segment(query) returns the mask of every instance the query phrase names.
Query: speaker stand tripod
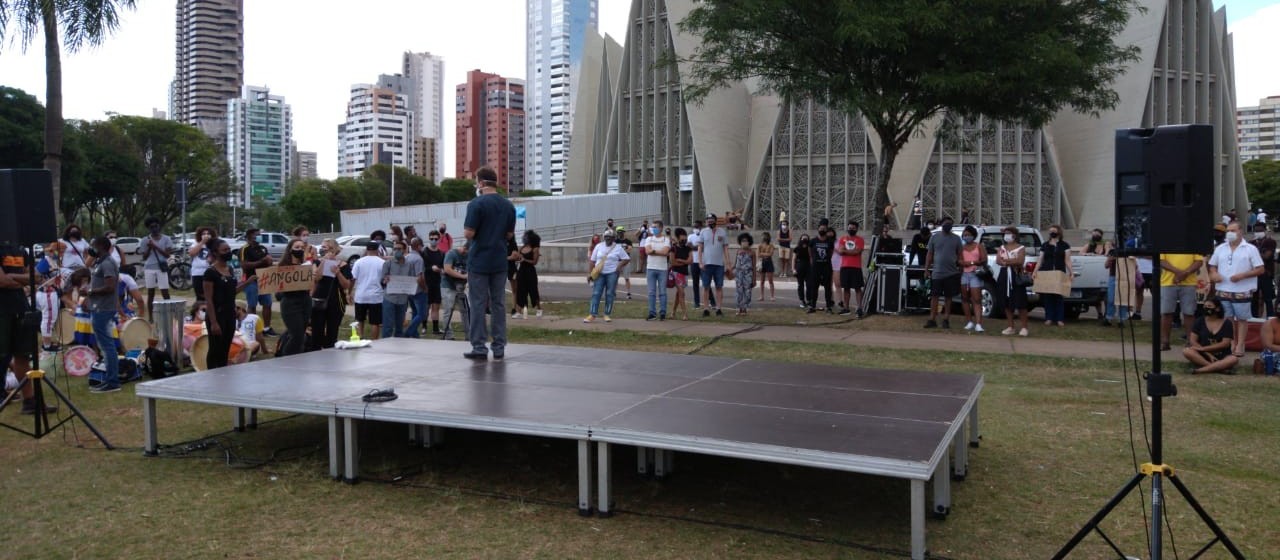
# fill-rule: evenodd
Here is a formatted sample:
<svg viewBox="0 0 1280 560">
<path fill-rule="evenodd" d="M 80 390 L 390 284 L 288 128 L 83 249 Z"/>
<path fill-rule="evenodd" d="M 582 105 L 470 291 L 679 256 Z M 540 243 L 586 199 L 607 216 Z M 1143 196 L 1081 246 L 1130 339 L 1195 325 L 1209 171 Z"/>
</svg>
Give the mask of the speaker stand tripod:
<svg viewBox="0 0 1280 560">
<path fill-rule="evenodd" d="M 1220 542 L 1236 560 L 1244 560 L 1244 556 L 1177 476 L 1172 466 L 1163 463 L 1163 422 L 1162 399 L 1178 394 L 1171 375 L 1161 371 L 1161 335 L 1158 315 L 1153 312 L 1152 331 L 1152 371 L 1145 375 L 1147 394 L 1152 400 L 1151 461 L 1142 465 L 1137 473 L 1053 556 L 1053 560 L 1062 560 L 1091 532 L 1096 532 L 1122 560 L 1129 558 L 1098 526 L 1146 477 L 1151 477 L 1151 493 L 1152 521 L 1150 525 L 1150 560 L 1162 559 L 1163 513 L 1165 497 L 1163 482 L 1166 477 L 1183 497 L 1213 534 L 1214 538 L 1197 551 L 1191 558 L 1197 558 Z M 1152 309 L 1158 313 L 1161 302 L 1159 286 L 1152 290 Z M 1161 257 L 1158 251 L 1149 256 L 1158 267 Z M 1134 253 L 1128 253 L 1134 256 L 1147 256 Z"/>
<path fill-rule="evenodd" d="M 21 383 L 0 402 L 0 412 L 22 394 L 23 389 L 29 385 L 32 387 L 35 409 L 33 430 L 29 431 L 0 421 L 1 426 L 35 438 L 40 439 L 67 422 L 78 418 L 103 444 L 106 449 L 114 449 L 105 437 L 54 383 L 44 383 L 45 372 L 39 369 L 31 369 Z M 46 386 L 52 391 L 57 400 L 69 408 L 72 414 L 54 424 L 50 422 L 44 390 Z M 29 301 L 31 311 L 36 309 L 35 293 L 37 288 L 34 264 L 34 248 L 29 248 L 26 261 L 31 289 Z M 29 356 L 30 364 L 39 365 L 39 337 L 37 332 L 28 337 L 34 342 Z M 25 321 L 19 328 L 37 330 L 36 326 Z"/>
</svg>

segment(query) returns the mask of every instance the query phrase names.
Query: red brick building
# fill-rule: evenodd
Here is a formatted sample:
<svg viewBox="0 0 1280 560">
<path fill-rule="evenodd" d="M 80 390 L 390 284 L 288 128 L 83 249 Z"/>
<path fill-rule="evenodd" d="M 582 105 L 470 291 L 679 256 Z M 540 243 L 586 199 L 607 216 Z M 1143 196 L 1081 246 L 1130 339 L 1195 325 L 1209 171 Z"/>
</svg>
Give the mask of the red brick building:
<svg viewBox="0 0 1280 560">
<path fill-rule="evenodd" d="M 525 189 L 525 140 L 524 81 L 475 70 L 468 72 L 466 83 L 456 86 L 456 172 L 459 177 L 472 177 L 477 168 L 487 165 L 497 172 L 499 183 L 514 193 Z"/>
</svg>

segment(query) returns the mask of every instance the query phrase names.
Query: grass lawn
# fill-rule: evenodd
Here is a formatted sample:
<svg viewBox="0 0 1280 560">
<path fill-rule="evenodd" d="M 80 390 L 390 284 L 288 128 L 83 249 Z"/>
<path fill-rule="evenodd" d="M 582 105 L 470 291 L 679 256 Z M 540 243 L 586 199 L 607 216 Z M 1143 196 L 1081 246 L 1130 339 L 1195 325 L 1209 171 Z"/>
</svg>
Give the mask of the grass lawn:
<svg viewBox="0 0 1280 560">
<path fill-rule="evenodd" d="M 263 413 L 271 423 L 246 433 L 221 433 L 231 425 L 229 409 L 169 402 L 159 403 L 160 440 L 170 445 L 160 458 L 142 458 L 140 406 L 132 391 L 91 396 L 76 379 L 70 385 L 74 400 L 122 451 L 104 452 L 82 426 L 34 441 L 7 430 L 0 432 L 0 484 L 8 523 L 0 534 L 0 556 L 16 558 L 190 557 L 195 558 L 631 558 L 893 558 L 908 545 L 907 483 L 885 478 L 681 454 L 675 475 L 661 482 L 633 476 L 634 454 L 625 447 L 615 451 L 615 495 L 621 515 L 606 520 L 576 516 L 575 444 L 569 442 L 451 430 L 444 448 L 407 449 L 402 426 L 370 424 L 363 428 L 362 474 L 378 481 L 349 486 L 328 480 L 324 420 Z M 927 526 L 930 550 L 941 557 L 983 559 L 1047 558 L 1133 473 L 1120 362 L 874 349 L 724 339 L 707 346 L 708 339 L 628 333 L 556 332 L 512 324 L 512 342 L 710 354 L 776 361 L 792 368 L 814 363 L 979 373 L 987 377 L 981 403 L 983 442 L 971 455 L 969 478 L 953 485 L 954 513 Z M 1180 396 L 1166 402 L 1166 458 L 1250 559 L 1278 557 L 1280 458 L 1275 454 L 1280 386 L 1275 378 L 1179 375 Z M 1135 496 L 1124 503 L 1103 527 L 1137 556 L 1144 542 L 1141 501 Z M 1186 502 L 1171 494 L 1168 508 L 1178 553 L 1186 557 L 1208 538 Z M 1100 540 L 1091 536 L 1072 558 L 1108 558 Z M 31 425 L 14 410 L 5 410 L 0 420 Z M 1146 450 L 1139 430 L 1136 443 L 1141 463 Z"/>
</svg>

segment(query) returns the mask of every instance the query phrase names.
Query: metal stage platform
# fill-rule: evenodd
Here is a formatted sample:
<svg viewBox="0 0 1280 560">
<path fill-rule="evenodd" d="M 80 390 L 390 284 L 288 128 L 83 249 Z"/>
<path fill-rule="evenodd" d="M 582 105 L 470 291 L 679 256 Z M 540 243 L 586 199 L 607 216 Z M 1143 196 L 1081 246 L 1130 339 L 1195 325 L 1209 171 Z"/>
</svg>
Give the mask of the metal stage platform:
<svg viewBox="0 0 1280 560">
<path fill-rule="evenodd" d="M 597 513 L 611 514 L 611 445 L 636 445 L 638 469 L 669 473 L 674 450 L 909 479 L 912 558 L 925 558 L 926 481 L 933 482 L 932 514 L 942 516 L 950 511 L 950 480 L 966 475 L 969 447 L 978 445 L 977 400 L 984 383 L 982 376 L 785 364 L 725 358 L 562 347 L 520 345 L 508 346 L 505 361 L 472 362 L 461 357 L 468 343 L 391 338 L 359 350 L 329 350 L 255 362 L 138 384 L 137 395 L 142 398 L 146 454 L 157 453 L 156 401 L 171 400 L 233 407 L 235 428 L 255 427 L 257 409 L 325 416 L 329 423 L 331 476 L 351 482 L 358 480 L 358 422 L 379 421 L 407 424 L 411 440 L 424 446 L 438 443 L 445 427 L 577 440 L 579 511 L 590 514 L 594 489 Z M 372 389 L 395 388 L 398 400 L 368 403 L 361 399 Z"/>
</svg>

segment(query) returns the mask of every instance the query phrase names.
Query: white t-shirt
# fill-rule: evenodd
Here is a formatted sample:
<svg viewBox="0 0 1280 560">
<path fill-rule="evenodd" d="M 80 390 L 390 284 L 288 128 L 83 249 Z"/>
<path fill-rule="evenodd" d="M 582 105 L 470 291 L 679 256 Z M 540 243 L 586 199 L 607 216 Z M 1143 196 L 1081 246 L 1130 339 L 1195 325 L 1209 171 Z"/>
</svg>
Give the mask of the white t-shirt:
<svg viewBox="0 0 1280 560">
<path fill-rule="evenodd" d="M 191 276 L 194 278 L 201 278 L 210 266 L 209 258 L 211 251 L 207 246 L 203 246 L 191 260 L 190 266 Z"/>
<path fill-rule="evenodd" d="M 646 263 L 647 270 L 651 270 L 666 271 L 668 267 L 668 255 L 656 255 L 655 251 L 665 249 L 670 251 L 671 247 L 671 239 L 665 236 L 659 237 L 650 235 L 643 241 L 641 245 L 645 250 L 648 256 Z"/>
<path fill-rule="evenodd" d="M 84 259 L 89 248 L 89 244 L 84 240 L 73 241 L 64 239 L 62 242 L 68 245 L 62 256 L 62 266 L 65 268 L 76 268 L 86 266 Z"/>
<path fill-rule="evenodd" d="M 1257 222 L 1260 223 L 1266 224 L 1268 217 L 1265 212 L 1257 212 Z"/>
<path fill-rule="evenodd" d="M 698 247 L 701 242 L 700 229 L 692 229 L 687 236 L 687 243 L 691 248 L 691 260 L 692 264 L 699 264 L 699 254 Z"/>
<path fill-rule="evenodd" d="M 386 261 L 378 256 L 366 255 L 357 260 L 352 267 L 352 273 L 355 284 L 355 291 L 354 302 L 360 304 L 382 304 L 384 297 L 384 290 L 381 284 L 383 265 Z"/>
<path fill-rule="evenodd" d="M 122 272 L 119 276 L 120 283 L 124 285 L 126 293 L 138 290 L 138 286 L 135 278 Z"/>
<path fill-rule="evenodd" d="M 244 342 L 256 342 L 257 326 L 260 320 L 258 315 L 254 314 L 246 314 L 245 318 L 239 321 L 239 331 Z"/>
<path fill-rule="evenodd" d="M 610 274 L 614 273 L 618 270 L 620 261 L 628 259 L 626 252 L 621 245 L 616 243 L 611 246 L 601 241 L 594 250 L 590 259 L 593 265 L 603 259 L 605 263 L 601 272 L 604 274 Z"/>
<path fill-rule="evenodd" d="M 1215 284 L 1216 290 L 1220 292 L 1229 292 L 1236 293 L 1252 291 L 1257 289 L 1257 276 L 1251 277 L 1234 282 L 1230 281 L 1231 276 L 1248 272 L 1264 265 L 1256 246 L 1242 240 L 1233 250 L 1230 243 L 1222 243 L 1215 250 L 1207 265 L 1216 267 L 1219 274 L 1223 277 L 1223 281 Z"/>
</svg>

